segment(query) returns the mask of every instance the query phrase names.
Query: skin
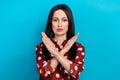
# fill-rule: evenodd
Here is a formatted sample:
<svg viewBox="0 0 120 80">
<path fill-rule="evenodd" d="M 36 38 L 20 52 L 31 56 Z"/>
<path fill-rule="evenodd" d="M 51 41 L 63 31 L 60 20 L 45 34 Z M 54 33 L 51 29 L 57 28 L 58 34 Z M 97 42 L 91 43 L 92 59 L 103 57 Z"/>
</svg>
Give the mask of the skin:
<svg viewBox="0 0 120 80">
<path fill-rule="evenodd" d="M 58 44 L 61 44 L 63 40 L 67 39 L 66 38 L 66 33 L 68 29 L 68 23 L 69 25 L 68 19 L 66 15 L 63 10 L 58 10 L 54 12 L 52 20 L 52 29 L 55 35 L 55 38 L 58 42 Z M 57 29 L 64 29 L 61 31 L 57 31 Z"/>
<path fill-rule="evenodd" d="M 70 39 L 69 40 L 61 51 L 59 52 L 57 48 L 56 49 L 54 43 L 50 40 L 44 32 L 42 32 L 42 40 L 48 50 L 53 56 L 53 58 L 51 60 L 51 66 L 53 69 L 57 69 L 56 68 L 59 62 L 69 73 L 70 71 L 70 61 L 63 55 L 67 52 L 68 52 L 71 47 L 77 39 L 79 34 L 79 33 L 74 36 Z M 66 15 L 63 10 L 58 10 L 54 12 L 52 22 L 52 28 L 55 35 L 54 41 L 55 40 L 57 41 L 60 46 L 65 39 L 66 39 L 66 35 L 68 28 L 68 23 L 69 25 L 68 19 Z M 56 30 L 58 29 L 60 28 L 63 30 L 61 31 Z"/>
</svg>

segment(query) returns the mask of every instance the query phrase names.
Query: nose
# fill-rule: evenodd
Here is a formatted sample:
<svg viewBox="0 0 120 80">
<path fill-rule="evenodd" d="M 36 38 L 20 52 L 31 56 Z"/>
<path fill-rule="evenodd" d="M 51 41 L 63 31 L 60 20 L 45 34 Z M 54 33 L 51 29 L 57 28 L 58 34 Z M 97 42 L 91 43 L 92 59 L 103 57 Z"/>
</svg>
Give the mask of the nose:
<svg viewBox="0 0 120 80">
<path fill-rule="evenodd" d="M 58 21 L 58 27 L 62 27 L 62 21 Z"/>
</svg>

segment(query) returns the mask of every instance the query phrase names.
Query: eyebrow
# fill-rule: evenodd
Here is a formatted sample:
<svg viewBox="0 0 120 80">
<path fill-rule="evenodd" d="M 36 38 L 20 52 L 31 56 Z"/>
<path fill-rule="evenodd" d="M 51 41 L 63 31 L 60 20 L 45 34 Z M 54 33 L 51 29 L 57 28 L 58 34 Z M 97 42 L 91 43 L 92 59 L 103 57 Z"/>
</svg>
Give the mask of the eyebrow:
<svg viewBox="0 0 120 80">
<path fill-rule="evenodd" d="M 52 17 L 55 18 L 59 18 L 57 17 Z M 68 18 L 66 17 L 61 17 L 64 18 Z"/>
</svg>

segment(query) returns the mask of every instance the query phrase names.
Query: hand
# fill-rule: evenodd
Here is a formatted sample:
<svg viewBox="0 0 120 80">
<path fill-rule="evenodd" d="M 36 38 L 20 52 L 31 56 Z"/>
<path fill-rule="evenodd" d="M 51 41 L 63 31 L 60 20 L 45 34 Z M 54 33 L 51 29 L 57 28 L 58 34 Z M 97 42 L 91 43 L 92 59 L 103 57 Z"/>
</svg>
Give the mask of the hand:
<svg viewBox="0 0 120 80">
<path fill-rule="evenodd" d="M 69 50 L 77 39 L 79 35 L 79 33 L 77 34 L 70 39 L 68 41 L 64 47 L 60 52 L 63 56 L 66 52 L 70 51 Z"/>
<path fill-rule="evenodd" d="M 43 32 L 42 33 L 42 40 L 48 50 L 52 55 L 53 56 L 57 54 L 58 53 L 58 49 L 56 48 L 55 47 L 55 46 L 51 40 L 50 41 L 50 37 L 49 39 L 46 34 Z"/>
</svg>

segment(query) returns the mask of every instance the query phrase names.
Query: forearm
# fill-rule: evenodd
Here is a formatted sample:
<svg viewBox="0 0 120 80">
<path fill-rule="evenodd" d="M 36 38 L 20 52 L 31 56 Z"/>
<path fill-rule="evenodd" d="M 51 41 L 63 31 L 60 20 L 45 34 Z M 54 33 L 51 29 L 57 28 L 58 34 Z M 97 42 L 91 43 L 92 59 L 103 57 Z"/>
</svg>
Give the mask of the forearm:
<svg viewBox="0 0 120 80">
<path fill-rule="evenodd" d="M 51 67 L 55 70 L 59 62 L 58 62 L 56 58 L 52 58 L 51 61 Z"/>
<path fill-rule="evenodd" d="M 60 64 L 69 72 L 70 72 L 70 64 L 69 60 L 65 58 L 62 54 L 56 54 L 55 57 Z"/>
<path fill-rule="evenodd" d="M 68 71 L 71 69 L 69 69 L 70 67 L 70 63 L 68 59 L 66 59 L 64 55 L 66 50 L 64 49 L 59 52 L 55 52 L 54 56 L 55 57 L 51 59 L 51 67 L 55 70 L 57 66 L 59 63 Z"/>
</svg>

